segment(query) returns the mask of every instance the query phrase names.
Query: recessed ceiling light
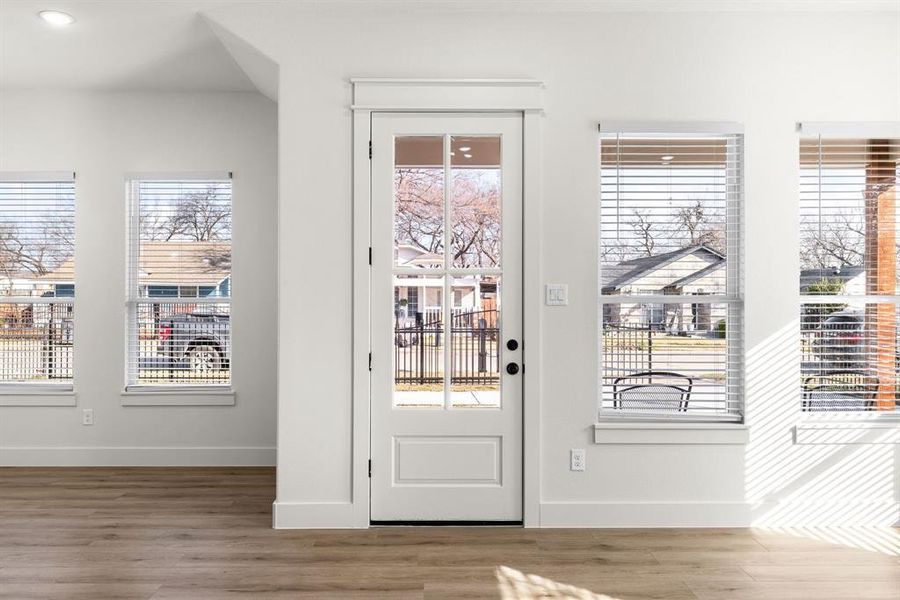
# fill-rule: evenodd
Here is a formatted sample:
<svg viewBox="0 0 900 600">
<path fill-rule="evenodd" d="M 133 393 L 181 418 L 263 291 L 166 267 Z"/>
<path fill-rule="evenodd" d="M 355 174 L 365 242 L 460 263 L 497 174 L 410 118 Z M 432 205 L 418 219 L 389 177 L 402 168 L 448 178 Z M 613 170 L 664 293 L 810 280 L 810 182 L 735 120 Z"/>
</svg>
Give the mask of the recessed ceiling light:
<svg viewBox="0 0 900 600">
<path fill-rule="evenodd" d="M 75 18 L 68 14 L 60 11 L 50 10 L 39 11 L 38 16 L 45 21 L 55 26 L 64 26 L 69 25 L 75 22 Z"/>
<path fill-rule="evenodd" d="M 674 156 L 672 155 L 664 155 L 659 158 L 664 161 L 670 161 L 674 159 Z"/>
<path fill-rule="evenodd" d="M 465 146 L 461 146 L 463 147 L 459 147 L 459 150 L 463 152 L 467 152 L 471 150 L 471 147 Z"/>
<path fill-rule="evenodd" d="M 464 154 L 463 156 L 466 158 L 472 158 L 472 155 L 470 154 Z"/>
</svg>

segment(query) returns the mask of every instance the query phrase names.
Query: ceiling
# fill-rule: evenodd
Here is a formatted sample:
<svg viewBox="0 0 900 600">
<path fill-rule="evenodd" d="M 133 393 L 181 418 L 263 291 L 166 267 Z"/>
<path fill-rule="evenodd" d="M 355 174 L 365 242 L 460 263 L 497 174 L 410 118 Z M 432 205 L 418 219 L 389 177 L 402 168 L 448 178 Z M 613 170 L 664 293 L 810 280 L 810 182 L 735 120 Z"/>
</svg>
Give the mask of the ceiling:
<svg viewBox="0 0 900 600">
<path fill-rule="evenodd" d="M 256 89 L 198 12 L 223 6 L 226 1 L 160 0 L 73 1 L 61 0 L 0 0 L 0 86 L 4 89 L 47 89 L 121 91 L 251 91 Z M 76 24 L 58 29 L 37 18 L 37 12 L 45 9 L 62 10 L 75 17 Z"/>
<path fill-rule="evenodd" d="M 898 10 L 899 0 L 0 0 L 0 89 L 51 89 L 117 91 L 249 91 L 258 89 L 273 98 L 272 73 L 278 66 L 269 65 L 234 35 L 209 25 L 201 15 L 239 4 L 257 4 L 262 11 L 279 6 L 309 7 L 313 10 L 337 6 L 353 12 L 410 10 L 519 12 L 526 11 L 579 12 L 601 11 L 764 10 L 878 10 Z M 35 16 L 42 9 L 62 10 L 73 15 L 78 21 L 67 28 L 53 28 Z"/>
</svg>

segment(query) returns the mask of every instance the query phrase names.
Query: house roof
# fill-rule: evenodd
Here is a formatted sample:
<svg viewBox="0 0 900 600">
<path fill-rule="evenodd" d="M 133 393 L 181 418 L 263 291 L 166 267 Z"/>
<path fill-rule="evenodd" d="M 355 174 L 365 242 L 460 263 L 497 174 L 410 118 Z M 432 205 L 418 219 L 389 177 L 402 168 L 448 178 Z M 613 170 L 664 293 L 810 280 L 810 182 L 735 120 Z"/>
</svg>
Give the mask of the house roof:
<svg viewBox="0 0 900 600">
<path fill-rule="evenodd" d="M 614 291 L 644 276 L 648 273 L 665 266 L 683 257 L 697 253 L 707 254 L 710 259 L 715 261 L 711 266 L 718 264 L 724 264 L 725 256 L 713 249 L 705 245 L 695 245 L 661 254 L 622 261 L 616 265 L 604 266 L 601 270 L 601 276 L 604 292 Z M 706 271 L 710 267 L 706 267 L 686 277 L 696 276 L 700 271 Z"/>
<path fill-rule="evenodd" d="M 139 283 L 151 285 L 216 285 L 231 273 L 231 242 L 161 241 L 141 242 L 140 251 Z M 41 277 L 40 280 L 49 283 L 72 283 L 74 279 L 74 260 L 69 258 L 56 270 Z"/>
<path fill-rule="evenodd" d="M 439 265 L 443 263 L 444 257 L 442 254 L 433 253 L 408 244 L 401 244 L 396 246 L 395 252 L 399 253 L 402 250 L 415 255 L 400 265 L 410 267 Z"/>
<path fill-rule="evenodd" d="M 443 263 L 444 257 L 435 253 L 427 252 L 423 252 L 421 255 L 406 262 L 403 266 L 429 266 Z"/>
<path fill-rule="evenodd" d="M 725 264 L 725 260 L 721 260 L 710 265 L 673 282 L 670 285 L 674 287 L 682 287 L 706 276 L 720 269 L 724 268 Z"/>
<path fill-rule="evenodd" d="M 865 273 L 865 269 L 862 265 L 851 266 L 805 269 L 801 270 L 800 275 L 800 283 L 801 291 L 807 290 L 809 286 L 824 279 L 835 280 L 846 283 Z"/>
</svg>

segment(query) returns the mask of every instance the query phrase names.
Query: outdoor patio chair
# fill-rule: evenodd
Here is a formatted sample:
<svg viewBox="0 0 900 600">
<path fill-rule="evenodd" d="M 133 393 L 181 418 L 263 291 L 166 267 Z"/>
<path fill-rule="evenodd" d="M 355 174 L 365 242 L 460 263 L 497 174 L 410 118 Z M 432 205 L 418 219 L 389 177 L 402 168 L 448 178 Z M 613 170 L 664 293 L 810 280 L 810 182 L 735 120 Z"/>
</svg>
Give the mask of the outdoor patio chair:
<svg viewBox="0 0 900 600">
<path fill-rule="evenodd" d="M 639 411 L 643 410 L 657 412 L 686 412 L 694 381 L 689 377 L 678 373 L 662 371 L 645 371 L 631 374 L 616 378 L 613 382 L 613 409 Z"/>
<path fill-rule="evenodd" d="M 874 406 L 880 383 L 879 378 L 874 374 L 853 370 L 833 370 L 806 377 L 803 381 L 802 392 L 802 411 L 823 411 L 827 412 L 842 411 L 860 411 L 871 410 Z"/>
</svg>

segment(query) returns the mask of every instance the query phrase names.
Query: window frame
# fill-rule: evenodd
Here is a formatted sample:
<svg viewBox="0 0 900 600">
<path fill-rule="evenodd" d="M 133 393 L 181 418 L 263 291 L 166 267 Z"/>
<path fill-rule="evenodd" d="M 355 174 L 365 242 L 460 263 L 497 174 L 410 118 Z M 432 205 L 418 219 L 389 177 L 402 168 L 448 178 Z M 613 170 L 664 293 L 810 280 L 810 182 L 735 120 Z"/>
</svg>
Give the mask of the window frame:
<svg viewBox="0 0 900 600">
<path fill-rule="evenodd" d="M 611 428 L 617 428 L 617 423 L 627 430 L 646 425 L 654 427 L 649 439 L 659 439 L 660 443 L 679 443 L 685 439 L 670 433 L 674 429 L 688 428 L 699 432 L 693 441 L 702 443 L 707 428 L 721 426 L 735 443 L 746 443 L 745 408 L 745 326 L 743 248 L 745 221 L 744 167 L 745 163 L 743 125 L 732 122 L 710 122 L 602 121 L 598 127 L 598 207 L 597 224 L 598 246 L 597 269 L 597 386 L 598 422 L 595 428 L 596 436 L 608 435 Z M 601 252 L 603 240 L 602 199 L 602 178 L 604 166 L 599 150 L 605 135 L 657 135 L 661 138 L 692 135 L 723 136 L 728 144 L 726 154 L 735 156 L 734 184 L 726 183 L 726 288 L 724 294 L 688 294 L 670 295 L 638 293 L 619 297 L 603 293 L 603 268 Z M 704 304 L 723 304 L 727 319 L 736 318 L 739 324 L 737 334 L 728 335 L 729 330 L 734 331 L 730 325 L 726 329 L 725 370 L 726 379 L 724 400 L 726 411 L 720 414 L 672 413 L 634 413 L 604 409 L 604 392 L 603 363 L 604 341 L 603 324 L 605 307 L 625 304 L 646 305 L 655 303 L 687 305 Z"/>
<path fill-rule="evenodd" d="M 859 427 L 859 423 L 887 422 L 891 428 L 900 425 L 900 405 L 892 411 L 865 410 L 861 411 L 802 411 L 803 393 L 802 352 L 799 342 L 796 347 L 799 375 L 796 406 L 801 415 L 795 430 L 795 443 L 862 443 L 857 441 L 848 441 L 842 438 L 844 429 Z M 797 123 L 797 179 L 802 182 L 803 172 L 800 153 L 803 141 L 817 137 L 821 140 L 829 138 L 900 139 L 900 121 L 868 122 L 825 122 L 806 121 Z M 893 295 L 877 294 L 860 294 L 818 295 L 801 293 L 799 287 L 801 266 L 799 264 L 797 282 L 797 305 L 798 315 L 802 315 L 804 306 L 812 304 L 825 304 L 837 302 L 853 302 L 867 304 L 892 303 L 900 315 L 900 285 Z M 797 336 L 802 334 L 804 325 L 800 317 Z M 801 209 L 801 195 L 798 187 L 797 202 Z M 801 225 L 798 221 L 798 240 L 802 235 Z M 900 316 L 895 325 L 900 336 Z M 830 434 L 821 427 L 834 427 Z M 900 352 L 900 338 L 894 350 Z M 900 237 L 900 222 L 897 222 L 897 233 Z"/>
<path fill-rule="evenodd" d="M 124 386 L 121 394 L 123 406 L 230 406 L 235 404 L 234 356 L 233 281 L 229 282 L 228 295 L 209 298 L 181 297 L 181 287 L 191 287 L 178 285 L 178 297 L 157 296 L 141 295 L 141 287 L 136 269 L 140 260 L 140 186 L 142 182 L 159 181 L 215 181 L 229 184 L 231 195 L 230 204 L 232 219 L 232 257 L 234 252 L 233 233 L 234 198 L 234 180 L 232 171 L 192 172 L 151 172 L 129 173 L 125 174 L 126 222 L 125 232 L 126 252 L 125 297 L 124 380 Z M 229 350 L 228 383 L 193 383 L 187 382 L 143 384 L 131 381 L 131 355 L 135 333 L 133 327 L 139 305 L 166 301 L 173 303 L 206 304 L 227 304 L 229 308 Z M 229 272 L 229 278 L 233 280 L 233 265 Z"/>
<path fill-rule="evenodd" d="M 72 295 L 48 297 L 24 296 L 4 296 L 3 304 L 25 304 L 34 305 L 61 302 L 70 306 L 72 325 L 72 344 L 71 361 L 72 377 L 65 381 L 56 382 L 48 380 L 28 381 L 0 381 L 0 406 L 75 406 L 75 389 L 77 374 L 75 356 L 77 349 L 75 337 L 76 319 L 74 308 L 76 299 L 74 283 L 74 269 L 77 269 L 77 248 L 73 241 L 73 278 Z M 71 183 L 73 199 L 72 211 L 73 217 L 73 233 L 76 227 L 77 211 L 77 190 L 76 173 L 72 171 L 0 171 L 0 182 L 7 183 Z"/>
</svg>

